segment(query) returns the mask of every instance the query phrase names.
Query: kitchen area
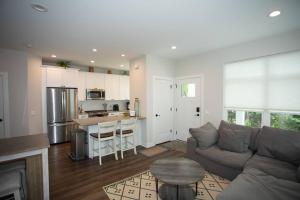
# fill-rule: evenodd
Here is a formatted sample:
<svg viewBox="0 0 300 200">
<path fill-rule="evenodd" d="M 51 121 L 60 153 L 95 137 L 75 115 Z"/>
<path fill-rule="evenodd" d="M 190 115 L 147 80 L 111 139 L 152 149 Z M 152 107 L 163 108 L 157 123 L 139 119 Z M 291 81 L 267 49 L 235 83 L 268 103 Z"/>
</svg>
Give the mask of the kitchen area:
<svg viewBox="0 0 300 200">
<path fill-rule="evenodd" d="M 139 104 L 138 99 L 131 108 L 135 108 L 130 111 L 130 86 L 128 74 L 118 74 L 90 72 L 82 71 L 76 68 L 69 68 L 65 69 L 60 67 L 44 65 L 42 73 L 43 85 L 42 89 L 43 103 L 43 126 L 44 130 L 48 135 L 51 146 L 52 145 L 71 141 L 72 148 L 74 143 L 81 146 L 81 149 L 76 148 L 71 150 L 73 154 L 77 154 L 74 159 L 78 159 L 87 156 L 91 158 L 90 150 L 91 148 L 89 138 L 89 134 L 98 132 L 98 123 L 109 120 L 119 120 L 137 116 L 136 137 L 137 145 L 140 145 L 142 140 L 142 133 L 145 126 L 144 118 L 139 115 Z M 83 142 L 86 144 L 78 144 Z M 80 135 L 80 133 L 85 133 Z"/>
</svg>

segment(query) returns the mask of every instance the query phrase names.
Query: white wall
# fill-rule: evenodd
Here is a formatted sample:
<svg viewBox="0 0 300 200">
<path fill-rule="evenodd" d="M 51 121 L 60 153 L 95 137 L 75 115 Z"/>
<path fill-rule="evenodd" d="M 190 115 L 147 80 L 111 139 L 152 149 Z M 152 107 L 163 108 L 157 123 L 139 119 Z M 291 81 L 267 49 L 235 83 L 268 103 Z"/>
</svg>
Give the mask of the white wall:
<svg viewBox="0 0 300 200">
<path fill-rule="evenodd" d="M 153 100 L 154 95 L 153 92 L 154 92 L 153 88 L 154 84 L 153 78 L 156 76 L 163 77 L 173 78 L 175 73 L 175 64 L 171 61 L 168 59 L 162 58 L 155 56 L 151 55 L 147 55 L 146 58 L 147 67 L 146 68 L 147 93 L 147 112 L 146 116 L 147 120 L 147 140 L 148 146 L 150 146 L 154 145 L 155 141 L 154 128 L 153 116 L 154 110 L 153 104 L 154 98 Z"/>
<path fill-rule="evenodd" d="M 41 57 L 34 55 L 28 54 L 27 58 L 28 68 L 27 74 L 28 78 L 27 84 L 28 88 L 27 96 L 28 102 L 28 134 L 38 134 L 43 132 L 42 119 L 42 66 L 42 62 Z"/>
<path fill-rule="evenodd" d="M 175 71 L 174 63 L 167 59 L 151 55 L 145 55 L 140 57 L 139 57 L 130 61 L 130 89 L 131 105 L 131 109 L 134 109 L 134 98 L 139 98 L 141 106 L 140 107 L 141 111 L 141 115 L 146 117 L 146 123 L 144 129 L 142 140 L 142 145 L 149 147 L 154 145 L 153 128 L 153 119 L 152 121 L 153 113 L 153 76 L 168 77 L 174 77 Z"/>
<path fill-rule="evenodd" d="M 27 56 L 25 52 L 14 51 L 12 50 L 0 49 L 0 72 L 8 72 L 8 79 L 9 101 L 9 111 L 10 131 L 9 135 L 12 137 L 15 136 L 19 136 L 24 135 L 28 133 L 28 124 L 27 115 L 28 117 L 27 104 Z"/>
<path fill-rule="evenodd" d="M 240 60 L 248 59 L 296 50 L 300 50 L 300 29 L 295 31 L 280 35 L 245 43 L 226 48 L 205 53 L 185 59 L 177 62 L 176 71 L 176 76 L 184 76 L 200 74 L 204 74 L 204 112 L 205 110 L 204 119 L 205 122 L 209 121 L 218 126 L 222 118 L 223 112 L 223 67 L 224 63 L 228 63 Z"/>
</svg>

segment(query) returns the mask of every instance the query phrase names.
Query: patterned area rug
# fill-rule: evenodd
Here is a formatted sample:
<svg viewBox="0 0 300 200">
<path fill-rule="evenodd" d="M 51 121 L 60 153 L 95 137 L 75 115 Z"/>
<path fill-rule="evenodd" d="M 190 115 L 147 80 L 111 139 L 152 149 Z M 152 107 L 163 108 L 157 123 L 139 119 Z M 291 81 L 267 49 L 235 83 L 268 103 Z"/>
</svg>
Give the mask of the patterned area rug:
<svg viewBox="0 0 300 200">
<path fill-rule="evenodd" d="M 106 193 L 110 200 L 157 200 L 155 183 L 155 179 L 149 170 L 144 172 L 111 184 L 103 187 L 103 189 Z M 222 191 L 229 185 L 230 181 L 228 180 L 208 172 L 206 172 L 204 179 L 200 182 L 198 182 L 198 191 L 197 195 L 194 199 L 205 200 L 215 200 L 217 195 Z M 195 183 L 190 186 L 195 190 Z M 159 186 L 163 185 L 159 181 Z"/>
</svg>

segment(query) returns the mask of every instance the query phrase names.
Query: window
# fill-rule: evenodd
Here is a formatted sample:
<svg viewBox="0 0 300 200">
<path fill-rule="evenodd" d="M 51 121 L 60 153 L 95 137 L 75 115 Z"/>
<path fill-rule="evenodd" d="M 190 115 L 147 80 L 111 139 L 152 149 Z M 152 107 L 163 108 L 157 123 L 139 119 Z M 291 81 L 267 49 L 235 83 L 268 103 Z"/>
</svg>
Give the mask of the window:
<svg viewBox="0 0 300 200">
<path fill-rule="evenodd" d="M 196 95 L 196 85 L 194 84 L 188 83 L 190 84 L 185 83 L 187 84 L 182 84 L 181 87 L 181 96 L 184 97 L 195 97 Z"/>
<path fill-rule="evenodd" d="M 262 112 L 254 111 L 244 111 L 232 110 L 228 110 L 227 113 L 227 121 L 231 123 L 235 123 L 237 124 L 244 125 L 252 127 L 261 127 L 262 117 Z"/>
<path fill-rule="evenodd" d="M 228 64 L 224 65 L 224 107 L 225 113 L 229 122 L 246 125 L 254 127 L 259 127 L 264 125 L 292 130 L 299 130 L 300 102 L 300 51 L 270 56 Z M 299 115 L 291 114 L 289 113 L 299 113 Z"/>
<path fill-rule="evenodd" d="M 291 130 L 300 131 L 300 114 L 279 113 L 271 113 L 271 127 L 278 128 L 286 129 Z"/>
</svg>

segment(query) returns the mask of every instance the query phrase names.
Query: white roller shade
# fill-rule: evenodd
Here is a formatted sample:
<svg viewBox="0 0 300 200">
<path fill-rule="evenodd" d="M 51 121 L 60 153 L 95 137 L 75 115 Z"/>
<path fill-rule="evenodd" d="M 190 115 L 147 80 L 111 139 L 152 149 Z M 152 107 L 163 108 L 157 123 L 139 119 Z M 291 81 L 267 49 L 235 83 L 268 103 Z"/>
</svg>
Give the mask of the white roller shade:
<svg viewBox="0 0 300 200">
<path fill-rule="evenodd" d="M 224 106 L 227 108 L 260 109 L 300 111 L 300 52 L 293 52 L 291 53 L 283 54 L 271 56 L 250 60 L 228 64 L 224 65 Z"/>
</svg>

